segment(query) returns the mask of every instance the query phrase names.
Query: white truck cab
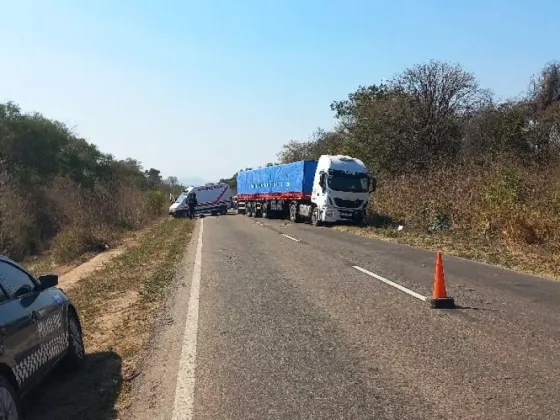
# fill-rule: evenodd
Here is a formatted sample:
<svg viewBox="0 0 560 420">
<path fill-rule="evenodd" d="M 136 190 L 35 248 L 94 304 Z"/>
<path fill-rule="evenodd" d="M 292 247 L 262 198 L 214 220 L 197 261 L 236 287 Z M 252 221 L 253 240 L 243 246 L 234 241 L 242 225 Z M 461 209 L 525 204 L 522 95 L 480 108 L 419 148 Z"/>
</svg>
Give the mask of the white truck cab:
<svg viewBox="0 0 560 420">
<path fill-rule="evenodd" d="M 316 213 L 313 218 L 314 225 L 321 222 L 332 223 L 347 221 L 362 223 L 365 218 L 370 193 L 374 191 L 376 187 L 375 179 L 370 176 L 364 163 L 359 159 L 341 155 L 323 155 L 319 158 L 314 179 L 311 201 L 315 205 Z"/>
</svg>

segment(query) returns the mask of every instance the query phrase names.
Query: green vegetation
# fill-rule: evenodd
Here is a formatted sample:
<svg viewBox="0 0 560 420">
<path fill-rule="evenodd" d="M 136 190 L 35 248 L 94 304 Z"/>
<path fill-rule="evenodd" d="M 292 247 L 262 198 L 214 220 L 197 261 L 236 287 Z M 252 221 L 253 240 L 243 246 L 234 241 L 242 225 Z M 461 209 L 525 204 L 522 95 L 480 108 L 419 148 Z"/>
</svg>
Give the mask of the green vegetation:
<svg viewBox="0 0 560 420">
<path fill-rule="evenodd" d="M 76 136 L 62 123 L 48 119 L 37 113 L 25 114 L 13 102 L 0 105 L 0 253 L 19 260 L 30 255 L 37 254 L 52 245 L 54 259 L 59 263 L 70 261 L 85 252 L 105 249 L 121 231 L 140 228 L 154 218 L 162 214 L 170 192 L 177 193 L 181 188 L 174 176 L 163 181 L 159 170 L 152 168 L 144 170 L 138 161 L 133 159 L 119 160 L 98 150 L 96 146 Z"/>
<path fill-rule="evenodd" d="M 346 154 L 362 159 L 378 180 L 378 188 L 370 202 L 370 227 L 359 231 L 421 246 L 444 247 L 448 252 L 560 278 L 560 63 L 549 63 L 530 83 L 527 93 L 520 98 L 497 102 L 489 91 L 480 87 L 474 75 L 457 65 L 433 61 L 409 68 L 382 84 L 360 87 L 346 99 L 333 102 L 331 108 L 338 122 L 334 130 L 328 131 L 320 129 L 307 141 L 290 141 L 280 150 L 279 159 L 282 163 L 316 158 L 322 154 Z M 405 226 L 401 231 L 394 228 L 399 225 Z"/>
</svg>

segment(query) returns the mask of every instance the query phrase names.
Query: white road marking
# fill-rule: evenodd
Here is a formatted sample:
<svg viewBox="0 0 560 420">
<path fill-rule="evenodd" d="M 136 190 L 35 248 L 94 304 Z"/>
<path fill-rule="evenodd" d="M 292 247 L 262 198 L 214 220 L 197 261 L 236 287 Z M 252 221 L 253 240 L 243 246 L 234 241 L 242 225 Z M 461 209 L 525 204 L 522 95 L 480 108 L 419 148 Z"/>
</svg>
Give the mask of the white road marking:
<svg viewBox="0 0 560 420">
<path fill-rule="evenodd" d="M 196 363 L 196 350 L 198 326 L 199 302 L 200 286 L 202 263 L 203 224 L 204 220 L 201 219 L 191 286 L 187 316 L 184 333 L 183 340 L 180 364 L 178 372 L 172 420 L 192 420 L 194 416 L 193 404 L 194 400 L 195 371 Z"/>
<path fill-rule="evenodd" d="M 286 234 L 282 233 L 281 235 L 291 240 L 296 242 L 300 242 L 300 240 Z"/>
<path fill-rule="evenodd" d="M 428 298 L 418 293 L 398 284 L 387 279 L 383 277 L 358 266 L 352 266 L 359 271 L 385 283 L 398 289 L 418 299 L 427 302 Z"/>
</svg>

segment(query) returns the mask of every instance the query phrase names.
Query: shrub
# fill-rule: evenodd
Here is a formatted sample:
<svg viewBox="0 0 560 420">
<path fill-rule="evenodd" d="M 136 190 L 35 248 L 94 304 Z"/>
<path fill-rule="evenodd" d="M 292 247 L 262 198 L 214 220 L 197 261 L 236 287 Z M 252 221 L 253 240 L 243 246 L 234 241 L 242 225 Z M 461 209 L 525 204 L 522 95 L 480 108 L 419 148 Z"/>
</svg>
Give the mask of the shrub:
<svg viewBox="0 0 560 420">
<path fill-rule="evenodd" d="M 549 244 L 556 246 L 560 243 L 560 169 L 555 166 L 529 166 L 509 161 L 498 161 L 488 166 L 462 165 L 449 169 L 439 169 L 427 173 L 395 177 L 387 177 L 380 180 L 378 189 L 374 195 L 372 210 L 394 220 L 402 220 L 409 230 L 432 232 L 450 231 L 511 245 L 526 245 Z"/>
<path fill-rule="evenodd" d="M 101 251 L 107 249 L 109 240 L 107 234 L 100 229 L 95 231 L 90 227 L 68 226 L 55 237 L 51 245 L 54 259 L 58 263 L 66 263 L 75 259 L 88 252 L 95 251 Z"/>
</svg>

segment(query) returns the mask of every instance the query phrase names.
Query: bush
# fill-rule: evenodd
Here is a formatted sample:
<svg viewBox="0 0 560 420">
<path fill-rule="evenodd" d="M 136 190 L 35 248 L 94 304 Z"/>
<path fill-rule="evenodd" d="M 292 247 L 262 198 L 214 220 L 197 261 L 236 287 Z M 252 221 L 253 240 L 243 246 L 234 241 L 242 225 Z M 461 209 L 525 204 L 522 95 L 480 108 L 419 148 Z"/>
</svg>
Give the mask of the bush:
<svg viewBox="0 0 560 420">
<path fill-rule="evenodd" d="M 491 242 L 500 242 L 511 246 L 547 244 L 557 246 L 560 242 L 560 171 L 557 166 L 533 167 L 509 161 L 500 161 L 487 166 L 463 165 L 448 169 L 435 170 L 422 175 L 418 174 L 396 177 L 388 177 L 380 180 L 378 189 L 374 196 L 372 211 L 403 221 L 407 229 L 434 233 L 448 230 L 474 237 L 481 237 Z"/>
<path fill-rule="evenodd" d="M 51 245 L 53 257 L 56 263 L 67 263 L 75 259 L 88 252 L 102 251 L 107 249 L 109 240 L 108 235 L 101 230 L 96 232 L 89 227 L 69 226 L 59 233 L 54 239 Z"/>
<path fill-rule="evenodd" d="M 164 207 L 166 203 L 166 196 L 163 191 L 159 190 L 152 190 L 147 193 L 147 209 L 148 213 L 152 216 L 157 216 L 162 214 L 164 210 Z"/>
</svg>

